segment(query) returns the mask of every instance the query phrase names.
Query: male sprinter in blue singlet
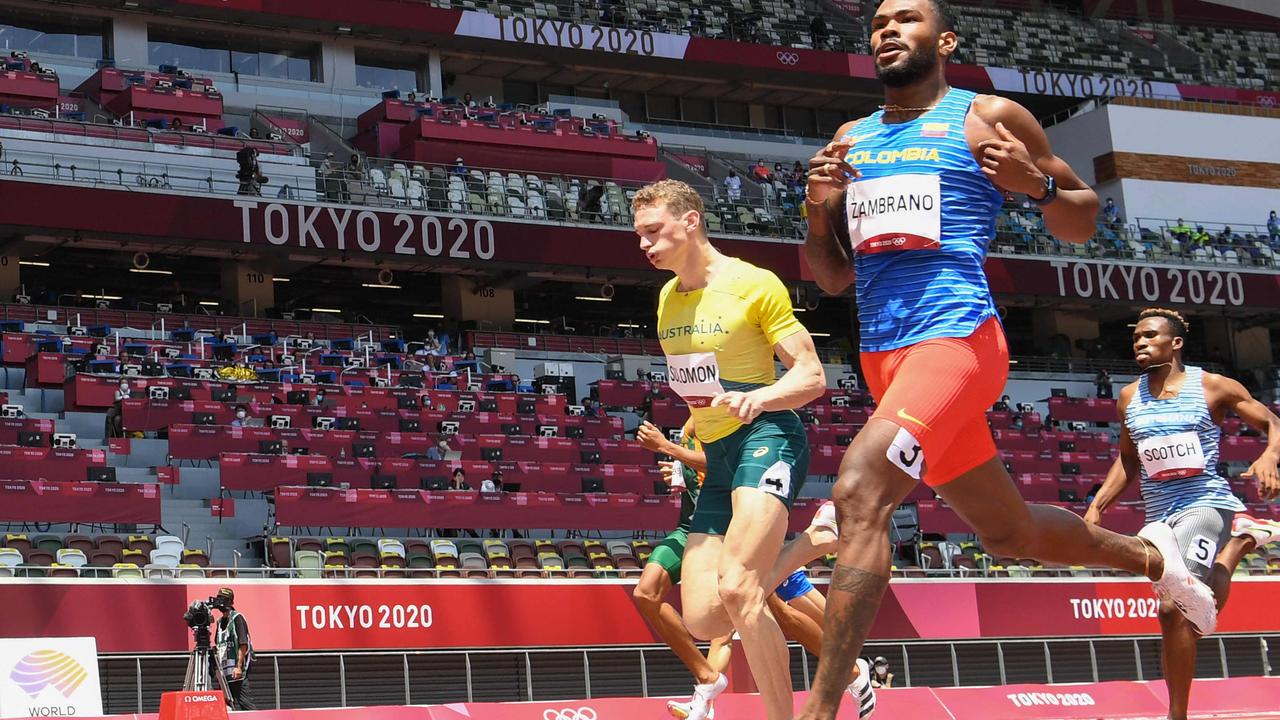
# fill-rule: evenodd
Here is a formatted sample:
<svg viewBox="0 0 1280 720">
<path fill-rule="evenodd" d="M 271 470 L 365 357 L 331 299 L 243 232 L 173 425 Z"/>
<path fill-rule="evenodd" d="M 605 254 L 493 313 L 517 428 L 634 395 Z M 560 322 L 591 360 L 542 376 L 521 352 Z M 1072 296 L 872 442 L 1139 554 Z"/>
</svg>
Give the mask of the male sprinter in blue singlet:
<svg viewBox="0 0 1280 720">
<path fill-rule="evenodd" d="M 944 66 L 958 45 L 953 13 L 945 0 L 883 0 L 871 22 L 871 44 L 876 73 L 886 87 L 883 110 L 840 128 L 832 142 L 811 160 L 807 186 L 809 229 L 804 252 L 817 282 L 827 292 L 836 294 L 855 282 L 861 339 L 861 367 L 879 407 L 847 450 L 833 494 L 839 516 L 840 548 L 828 600 L 823 654 L 803 719 L 834 719 L 851 665 L 860 653 L 889 581 L 891 553 L 886 531 L 894 508 L 923 479 L 976 531 L 988 552 L 1069 564 L 1108 565 L 1150 577 L 1203 634 L 1213 631 L 1217 616 L 1211 590 L 1185 570 L 1171 530 L 1161 523 L 1144 528 L 1139 539 L 1108 532 L 1061 508 L 1026 505 L 1000 461 L 984 413 L 1004 391 L 1009 354 L 982 266 L 1005 190 L 1025 194 L 1042 207 L 1047 228 L 1062 241 L 1081 243 L 1092 237 L 1098 198 L 1052 150 L 1042 129 L 1028 111 L 1013 101 L 948 87 Z"/>
<path fill-rule="evenodd" d="M 1266 448 L 1243 476 L 1257 479 L 1261 499 L 1270 501 L 1280 494 L 1277 466 L 1280 461 L 1280 418 L 1251 396 L 1238 381 L 1182 363 L 1182 349 L 1190 326 L 1177 311 L 1151 307 L 1141 312 L 1133 334 L 1133 352 L 1143 375 L 1121 391 L 1117 407 L 1121 421 L 1120 454 L 1084 518 L 1094 524 L 1135 478 L 1139 476 L 1148 522 L 1162 522 L 1172 528 L 1188 571 L 1213 588 L 1220 608 L 1225 604 L 1234 568 L 1250 544 L 1270 542 L 1280 528 L 1277 523 L 1235 515 L 1245 510 L 1225 479 L 1217 474 L 1222 421 L 1230 411 L 1267 437 Z M 1169 693 L 1169 719 L 1186 720 L 1195 664 L 1198 635 L 1184 617 L 1167 600 L 1160 607 L 1164 675 Z"/>
</svg>

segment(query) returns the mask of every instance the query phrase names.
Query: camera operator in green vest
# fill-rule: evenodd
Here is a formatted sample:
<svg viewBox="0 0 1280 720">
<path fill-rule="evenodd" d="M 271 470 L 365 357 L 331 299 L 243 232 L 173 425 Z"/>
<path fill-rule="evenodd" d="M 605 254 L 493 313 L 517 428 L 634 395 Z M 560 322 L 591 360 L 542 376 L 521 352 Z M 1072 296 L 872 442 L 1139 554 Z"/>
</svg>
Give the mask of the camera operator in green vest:
<svg viewBox="0 0 1280 720">
<path fill-rule="evenodd" d="M 225 678 L 230 692 L 226 702 L 232 710 L 256 710 L 248 685 L 248 675 L 253 657 L 252 644 L 247 622 L 242 614 L 234 610 L 234 591 L 230 588 L 222 587 L 215 596 L 218 602 L 212 607 L 222 613 L 217 625 L 215 644 L 220 668 Z"/>
</svg>

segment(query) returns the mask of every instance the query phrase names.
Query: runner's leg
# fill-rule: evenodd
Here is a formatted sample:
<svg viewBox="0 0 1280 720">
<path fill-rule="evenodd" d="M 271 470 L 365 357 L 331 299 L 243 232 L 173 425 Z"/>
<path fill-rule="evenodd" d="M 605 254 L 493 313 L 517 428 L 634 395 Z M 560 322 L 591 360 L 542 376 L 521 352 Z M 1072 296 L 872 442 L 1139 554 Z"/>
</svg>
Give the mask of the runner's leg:
<svg viewBox="0 0 1280 720">
<path fill-rule="evenodd" d="M 814 609 L 818 606 L 809 597 L 814 595 L 821 600 L 822 596 L 817 590 L 794 599 L 790 603 L 782 601 L 775 592 L 769 595 L 767 601 L 770 611 L 777 621 L 785 637 L 799 643 L 812 655 L 820 658 L 822 641 L 822 609 Z"/>
<path fill-rule="evenodd" d="M 732 492 L 733 515 L 723 542 L 718 572 L 720 598 L 742 640 L 743 647 L 770 720 L 790 720 L 793 712 L 789 659 L 784 638 L 776 620 L 767 609 L 766 594 L 773 592 L 774 586 L 770 584 L 772 570 L 780 552 L 788 523 L 788 507 L 777 497 L 754 487 L 739 487 Z"/>
<path fill-rule="evenodd" d="M 899 430 L 898 425 L 873 417 L 855 438 L 841 463 L 838 481 L 833 491 L 839 522 L 839 546 L 836 565 L 827 598 L 821 659 L 802 718 L 834 718 L 888 584 L 891 565 L 891 549 L 887 529 L 894 510 L 918 482 L 887 460 L 886 453 Z"/>
<path fill-rule="evenodd" d="M 718 573 L 726 537 L 701 533 L 690 533 L 682 564 L 681 601 L 685 625 L 694 637 L 704 641 L 732 633 L 735 627 L 721 600 Z"/>
<path fill-rule="evenodd" d="M 633 595 L 637 607 L 641 614 L 693 675 L 697 684 L 708 684 L 714 682 L 719 674 L 697 648 L 679 614 L 665 599 L 672 586 L 671 578 L 666 569 L 657 563 L 649 562 L 645 567 Z"/>
</svg>

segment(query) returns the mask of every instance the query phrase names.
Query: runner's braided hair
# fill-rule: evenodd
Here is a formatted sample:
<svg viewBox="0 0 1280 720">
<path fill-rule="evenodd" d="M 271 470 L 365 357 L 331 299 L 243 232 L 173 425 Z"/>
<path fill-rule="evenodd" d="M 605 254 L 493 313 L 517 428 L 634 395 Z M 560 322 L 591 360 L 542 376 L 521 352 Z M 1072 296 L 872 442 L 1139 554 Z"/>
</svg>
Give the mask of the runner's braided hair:
<svg viewBox="0 0 1280 720">
<path fill-rule="evenodd" d="M 1183 315 L 1173 309 L 1151 307 L 1141 311 L 1139 317 L 1139 321 L 1151 317 L 1159 317 L 1165 319 L 1169 325 L 1173 336 L 1180 337 L 1185 339 L 1190 329 L 1190 325 Z"/>
</svg>

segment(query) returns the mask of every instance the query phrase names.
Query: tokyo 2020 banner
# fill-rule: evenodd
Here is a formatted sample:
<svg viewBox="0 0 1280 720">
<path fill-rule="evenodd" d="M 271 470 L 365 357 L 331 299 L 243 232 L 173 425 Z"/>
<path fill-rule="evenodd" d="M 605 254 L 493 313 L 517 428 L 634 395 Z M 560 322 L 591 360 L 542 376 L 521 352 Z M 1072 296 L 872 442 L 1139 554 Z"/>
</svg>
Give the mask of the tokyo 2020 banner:
<svg viewBox="0 0 1280 720">
<path fill-rule="evenodd" d="M 565 647 L 647 644 L 659 641 L 631 604 L 632 582 L 604 580 L 380 580 L 328 580 L 318 581 L 227 581 L 236 591 L 237 609 L 252 620 L 255 648 L 262 650 Z M 1063 580 L 1023 581 L 894 580 L 872 631 L 872 640 L 936 640 L 1054 636 L 1087 637 L 1158 634 L 1157 603 L 1146 581 Z M 96 636 L 100 653 L 187 651 L 192 636 L 181 617 L 190 601 L 209 598 L 221 585 L 206 581 L 195 583 L 49 579 L 38 581 L 0 580 L 0 638 L 39 636 Z M 1280 631 L 1280 617 L 1275 613 L 1280 581 L 1262 578 L 1237 580 L 1218 627 L 1221 633 Z"/>
<path fill-rule="evenodd" d="M 57 230 L 164 243 L 167 248 L 182 245 L 275 251 L 292 255 L 360 257 L 492 267 L 571 266 L 653 273 L 638 247 L 635 233 L 623 228 L 426 212 L 417 210 L 342 206 L 323 203 L 190 195 L 130 188 L 71 186 L 48 182 L 0 179 L 0 192 L 6 200 L 2 226 L 10 229 Z M 1040 258 L 990 256 L 985 266 L 993 293 L 1057 300 L 1280 309 L 1280 274 L 1262 269 L 1229 269 L 1046 257 Z M 812 280 L 798 242 L 771 238 L 714 237 L 721 250 L 770 269 L 789 282 Z"/>
</svg>

